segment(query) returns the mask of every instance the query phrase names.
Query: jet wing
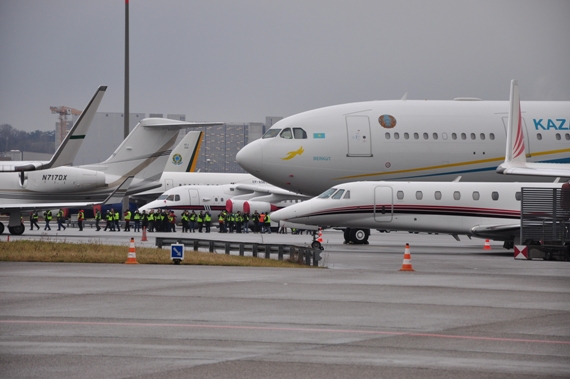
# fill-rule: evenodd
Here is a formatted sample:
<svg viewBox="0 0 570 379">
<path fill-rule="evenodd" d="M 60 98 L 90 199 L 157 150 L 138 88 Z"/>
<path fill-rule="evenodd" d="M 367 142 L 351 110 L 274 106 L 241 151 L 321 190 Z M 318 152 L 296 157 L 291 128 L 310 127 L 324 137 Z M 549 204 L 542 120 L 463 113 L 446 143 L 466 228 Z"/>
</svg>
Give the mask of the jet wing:
<svg viewBox="0 0 570 379">
<path fill-rule="evenodd" d="M 564 166 L 569 167 L 563 164 L 536 163 L 538 164 L 527 163 L 523 165 L 516 165 L 508 163 L 503 163 L 497 167 L 497 172 L 502 174 L 511 175 L 527 175 L 536 176 L 559 177 L 570 177 L 570 169 L 568 168 L 564 169 Z"/>
<path fill-rule="evenodd" d="M 27 164 L 8 166 L 0 166 L 0 172 L 18 172 L 48 169 L 54 167 L 63 166 L 72 164 L 82 144 L 108 86 L 100 86 L 97 90 L 85 109 L 81 114 L 56 151 L 49 162 L 27 162 Z"/>
<path fill-rule="evenodd" d="M 248 184 L 239 184 L 234 187 L 239 190 L 244 191 L 254 192 L 256 196 L 247 195 L 249 200 L 255 201 L 278 202 L 288 200 L 307 200 L 312 197 L 304 195 L 285 190 L 274 186 L 263 186 Z M 239 200 L 240 196 L 239 195 L 233 198 Z"/>
<path fill-rule="evenodd" d="M 471 230 L 474 236 L 482 238 L 498 240 L 511 240 L 515 238 L 520 232 L 520 222 L 518 223 L 509 224 L 489 225 L 481 225 L 473 227 Z"/>
</svg>

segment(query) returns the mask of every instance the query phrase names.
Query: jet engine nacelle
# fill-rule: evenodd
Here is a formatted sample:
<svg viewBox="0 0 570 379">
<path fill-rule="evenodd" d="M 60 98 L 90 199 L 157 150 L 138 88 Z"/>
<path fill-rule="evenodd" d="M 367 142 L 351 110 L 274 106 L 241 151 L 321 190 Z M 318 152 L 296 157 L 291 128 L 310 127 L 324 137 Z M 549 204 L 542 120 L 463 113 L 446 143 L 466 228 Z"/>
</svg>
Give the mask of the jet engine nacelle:
<svg viewBox="0 0 570 379">
<path fill-rule="evenodd" d="M 259 213 L 264 212 L 271 212 L 279 209 L 274 205 L 268 202 L 256 201 L 242 200 L 238 200 L 228 199 L 226 202 L 226 210 L 231 213 L 240 212 L 244 213 L 253 214 L 257 210 Z"/>
<path fill-rule="evenodd" d="M 24 178 L 20 178 L 20 183 L 21 187 L 27 190 L 37 192 L 46 192 L 53 193 L 58 191 L 75 192 L 79 192 L 96 188 L 101 187 L 105 185 L 105 175 L 101 172 L 73 167 L 58 167 L 52 169 L 37 171 L 31 171 L 26 173 Z"/>
</svg>

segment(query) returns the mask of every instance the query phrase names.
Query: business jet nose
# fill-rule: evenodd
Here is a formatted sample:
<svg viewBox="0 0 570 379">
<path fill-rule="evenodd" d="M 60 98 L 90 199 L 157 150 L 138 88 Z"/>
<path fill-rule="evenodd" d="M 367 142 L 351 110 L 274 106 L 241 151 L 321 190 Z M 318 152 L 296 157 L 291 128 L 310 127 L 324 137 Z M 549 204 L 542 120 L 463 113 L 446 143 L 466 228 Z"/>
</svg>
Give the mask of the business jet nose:
<svg viewBox="0 0 570 379">
<path fill-rule="evenodd" d="M 263 159 L 263 150 L 261 144 L 261 140 L 257 140 L 250 143 L 244 147 L 237 153 L 236 158 L 237 163 L 245 170 L 253 175 L 255 175 L 261 171 Z"/>
</svg>

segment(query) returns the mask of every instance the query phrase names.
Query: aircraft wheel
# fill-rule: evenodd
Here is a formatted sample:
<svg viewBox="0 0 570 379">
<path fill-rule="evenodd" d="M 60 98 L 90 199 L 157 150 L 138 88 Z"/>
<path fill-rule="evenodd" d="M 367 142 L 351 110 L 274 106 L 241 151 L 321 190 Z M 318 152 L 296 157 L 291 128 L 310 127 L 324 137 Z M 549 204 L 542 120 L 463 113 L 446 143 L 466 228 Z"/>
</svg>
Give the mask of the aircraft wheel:
<svg viewBox="0 0 570 379">
<path fill-rule="evenodd" d="M 4 230 L 4 225 L 1 221 L 0 223 L 0 235 L 3 234 Z"/>
<path fill-rule="evenodd" d="M 321 249 L 322 251 L 322 247 L 320 242 L 318 241 L 313 241 L 311 245 L 312 248 L 315 249 Z"/>
<path fill-rule="evenodd" d="M 350 232 L 350 241 L 355 244 L 368 244 L 368 240 L 370 233 L 371 232 L 367 229 L 351 229 Z"/>
<path fill-rule="evenodd" d="M 25 225 L 21 224 L 20 225 L 12 227 L 8 227 L 9 232 L 13 235 L 22 235 L 25 229 Z"/>
</svg>

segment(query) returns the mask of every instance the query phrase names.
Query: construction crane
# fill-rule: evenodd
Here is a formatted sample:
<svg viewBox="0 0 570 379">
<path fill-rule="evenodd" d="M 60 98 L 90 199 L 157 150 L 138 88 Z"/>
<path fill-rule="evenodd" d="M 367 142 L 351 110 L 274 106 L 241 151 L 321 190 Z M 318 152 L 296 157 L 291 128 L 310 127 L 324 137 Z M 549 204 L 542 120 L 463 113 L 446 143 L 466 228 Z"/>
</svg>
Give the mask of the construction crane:
<svg viewBox="0 0 570 379">
<path fill-rule="evenodd" d="M 67 115 L 74 115 L 79 116 L 82 112 L 82 111 L 72 108 L 64 106 L 57 107 L 55 106 L 50 106 L 50 111 L 51 109 L 52 114 L 59 114 L 59 124 L 56 128 L 56 134 L 55 147 L 57 148 L 64 139 L 68 131 L 67 128 Z"/>
</svg>

